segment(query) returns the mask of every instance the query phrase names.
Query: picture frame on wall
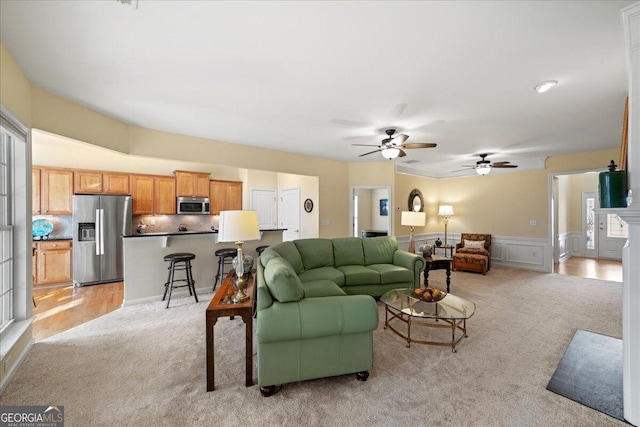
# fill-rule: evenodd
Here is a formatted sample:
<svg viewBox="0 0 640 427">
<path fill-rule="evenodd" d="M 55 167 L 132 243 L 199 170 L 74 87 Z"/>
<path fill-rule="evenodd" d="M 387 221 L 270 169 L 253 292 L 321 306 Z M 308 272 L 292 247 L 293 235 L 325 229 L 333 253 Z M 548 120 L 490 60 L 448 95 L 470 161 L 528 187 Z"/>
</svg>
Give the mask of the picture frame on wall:
<svg viewBox="0 0 640 427">
<path fill-rule="evenodd" d="M 388 199 L 380 199 L 380 216 L 388 216 Z"/>
</svg>

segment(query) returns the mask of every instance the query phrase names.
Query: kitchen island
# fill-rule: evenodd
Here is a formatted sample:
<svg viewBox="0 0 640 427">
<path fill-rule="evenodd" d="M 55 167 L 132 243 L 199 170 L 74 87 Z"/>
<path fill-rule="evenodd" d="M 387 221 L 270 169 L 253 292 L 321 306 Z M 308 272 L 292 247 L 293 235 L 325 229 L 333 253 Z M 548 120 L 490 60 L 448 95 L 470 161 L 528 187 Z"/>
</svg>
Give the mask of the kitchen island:
<svg viewBox="0 0 640 427">
<path fill-rule="evenodd" d="M 214 254 L 216 250 L 223 248 L 236 248 L 235 242 L 218 243 L 217 239 L 218 231 L 188 231 L 186 232 L 158 233 L 139 234 L 123 237 L 124 245 L 124 295 L 123 306 L 161 300 L 164 293 L 164 285 L 167 280 L 167 271 L 168 263 L 163 260 L 164 256 L 170 253 L 183 252 L 195 253 L 196 257 L 192 262 L 192 270 L 197 294 L 212 292 L 219 259 Z M 251 256 L 257 261 L 258 256 L 256 250 L 258 246 L 270 245 L 281 242 L 283 229 L 261 230 L 261 240 L 245 242 L 243 246 L 243 254 Z M 174 292 L 172 296 L 188 295 L 188 291 L 184 288 Z"/>
</svg>

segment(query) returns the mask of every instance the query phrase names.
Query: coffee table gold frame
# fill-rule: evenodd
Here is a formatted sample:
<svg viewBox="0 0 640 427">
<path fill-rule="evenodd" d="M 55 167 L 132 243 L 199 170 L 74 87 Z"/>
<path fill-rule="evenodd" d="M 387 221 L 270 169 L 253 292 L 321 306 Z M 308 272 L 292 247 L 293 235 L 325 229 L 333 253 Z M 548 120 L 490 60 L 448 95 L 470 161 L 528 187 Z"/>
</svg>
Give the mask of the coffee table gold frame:
<svg viewBox="0 0 640 427">
<path fill-rule="evenodd" d="M 457 352 L 456 348 L 456 344 L 460 342 L 463 338 L 467 337 L 466 319 L 449 319 L 437 318 L 438 305 L 434 304 L 436 313 L 434 313 L 433 322 L 421 321 L 416 320 L 412 322 L 412 316 L 385 304 L 385 324 L 384 329 L 389 329 L 407 341 L 406 347 L 409 348 L 412 342 L 423 344 L 446 346 L 451 346 L 453 354 Z M 412 324 L 419 326 L 437 328 L 450 328 L 452 335 L 451 341 L 428 341 L 411 338 L 411 328 Z M 405 335 L 390 325 L 390 320 L 397 319 L 407 324 L 407 334 Z M 463 332 L 461 336 L 456 339 L 456 328 Z M 391 318 L 388 317 L 391 313 Z M 446 323 L 446 325 L 441 323 L 440 322 Z"/>
</svg>

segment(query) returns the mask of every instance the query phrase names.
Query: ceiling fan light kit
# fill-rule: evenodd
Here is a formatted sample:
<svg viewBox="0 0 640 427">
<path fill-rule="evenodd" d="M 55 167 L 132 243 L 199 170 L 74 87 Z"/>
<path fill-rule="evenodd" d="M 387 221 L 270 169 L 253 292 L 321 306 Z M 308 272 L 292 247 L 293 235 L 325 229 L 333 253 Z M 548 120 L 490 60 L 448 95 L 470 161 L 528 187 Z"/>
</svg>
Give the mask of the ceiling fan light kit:
<svg viewBox="0 0 640 427">
<path fill-rule="evenodd" d="M 400 134 L 394 137 L 396 129 L 391 128 L 385 130 L 387 137 L 382 140 L 380 145 L 368 144 L 351 144 L 354 146 L 374 146 L 379 149 L 359 155 L 361 157 L 375 153 L 380 152 L 385 159 L 391 160 L 400 157 L 406 156 L 405 149 L 435 148 L 438 144 L 430 143 L 404 143 L 410 137 L 404 134 Z"/>
<path fill-rule="evenodd" d="M 480 175 L 487 175 L 491 170 L 491 165 L 487 164 L 480 164 L 482 165 L 478 165 L 475 169 L 477 174 Z"/>
</svg>

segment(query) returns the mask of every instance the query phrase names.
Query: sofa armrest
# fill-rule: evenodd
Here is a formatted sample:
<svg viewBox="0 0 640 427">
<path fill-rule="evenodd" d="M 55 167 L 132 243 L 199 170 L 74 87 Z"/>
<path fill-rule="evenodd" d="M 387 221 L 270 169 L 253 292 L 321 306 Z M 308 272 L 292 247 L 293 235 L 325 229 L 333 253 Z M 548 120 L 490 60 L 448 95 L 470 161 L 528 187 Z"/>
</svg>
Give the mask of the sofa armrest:
<svg viewBox="0 0 640 427">
<path fill-rule="evenodd" d="M 425 263 L 424 259 L 420 256 L 406 251 L 398 250 L 394 253 L 393 260 L 393 264 L 399 266 L 406 268 L 414 272 L 414 287 L 418 287 L 420 283 L 420 272 L 424 269 Z"/>
<path fill-rule="evenodd" d="M 258 311 L 257 326 L 256 334 L 259 342 L 275 342 L 305 339 L 337 335 L 353 334 L 372 331 L 376 329 L 379 323 L 377 306 L 373 297 L 366 295 L 353 295 L 317 298 L 305 298 L 297 302 L 280 303 L 276 301 L 268 308 Z"/>
</svg>

